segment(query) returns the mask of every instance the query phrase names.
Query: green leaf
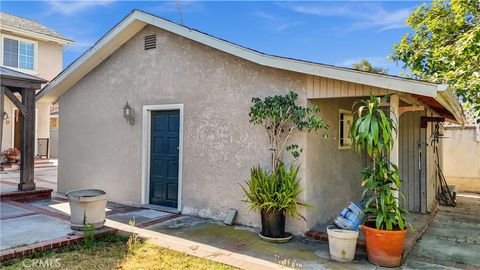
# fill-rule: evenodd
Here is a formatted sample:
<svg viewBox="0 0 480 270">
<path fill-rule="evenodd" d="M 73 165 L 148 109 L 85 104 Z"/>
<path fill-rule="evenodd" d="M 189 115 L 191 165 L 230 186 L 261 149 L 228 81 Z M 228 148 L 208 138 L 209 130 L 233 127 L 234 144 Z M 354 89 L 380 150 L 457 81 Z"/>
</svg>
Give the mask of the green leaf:
<svg viewBox="0 0 480 270">
<path fill-rule="evenodd" d="M 377 214 L 376 221 L 376 228 L 378 229 L 382 229 L 382 225 L 384 217 L 383 214 L 379 214 L 378 216 Z"/>
</svg>

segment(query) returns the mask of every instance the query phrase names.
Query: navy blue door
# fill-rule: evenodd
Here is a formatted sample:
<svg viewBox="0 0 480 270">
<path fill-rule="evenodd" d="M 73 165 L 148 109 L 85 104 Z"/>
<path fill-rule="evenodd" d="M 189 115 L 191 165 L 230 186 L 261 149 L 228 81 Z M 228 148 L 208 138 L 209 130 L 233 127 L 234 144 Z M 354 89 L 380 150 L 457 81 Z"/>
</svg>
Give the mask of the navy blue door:
<svg viewBox="0 0 480 270">
<path fill-rule="evenodd" d="M 176 208 L 178 204 L 178 175 L 179 153 L 179 110 L 174 111 L 153 111 L 151 115 L 151 135 L 150 170 L 150 203 L 163 206 Z"/>
</svg>

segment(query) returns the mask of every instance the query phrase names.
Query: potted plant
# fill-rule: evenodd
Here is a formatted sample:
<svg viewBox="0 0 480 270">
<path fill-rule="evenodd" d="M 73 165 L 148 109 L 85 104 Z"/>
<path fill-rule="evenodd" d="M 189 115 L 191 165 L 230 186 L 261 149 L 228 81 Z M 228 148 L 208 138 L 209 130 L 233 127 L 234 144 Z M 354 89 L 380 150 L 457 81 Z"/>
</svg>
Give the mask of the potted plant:
<svg viewBox="0 0 480 270">
<path fill-rule="evenodd" d="M 7 159 L 9 163 L 15 163 L 17 160 L 20 154 L 20 151 L 18 149 L 14 148 L 10 148 L 5 151 L 5 155 L 7 156 Z"/>
<path fill-rule="evenodd" d="M 271 161 L 271 170 L 265 170 L 257 166 L 251 169 L 251 178 L 246 182 L 246 187 L 242 187 L 246 196 L 245 202 L 249 203 L 250 207 L 260 211 L 261 215 L 262 227 L 261 237 L 266 240 L 272 240 L 287 241 L 291 238 L 291 234 L 285 233 L 285 214 L 295 217 L 302 217 L 298 210 L 298 206 L 305 206 L 297 198 L 298 194 L 302 192 L 300 188 L 298 174 L 299 166 L 291 165 L 287 171 L 283 161 L 284 152 L 289 152 L 295 159 L 300 156 L 302 150 L 297 144 L 288 144 L 294 133 L 304 131 L 308 132 L 328 127 L 324 120 L 314 115 L 320 110 L 316 107 L 303 107 L 296 104 L 299 95 L 291 91 L 284 96 L 280 95 L 270 96 L 262 100 L 256 97 L 252 98 L 252 105 L 250 109 L 250 122 L 256 125 L 262 125 L 265 129 L 269 138 L 269 146 Z"/>
<path fill-rule="evenodd" d="M 388 267 L 400 266 L 405 237 L 407 233 L 405 217 L 407 211 L 399 206 L 399 195 L 403 196 L 399 190 L 401 182 L 399 175 L 398 167 L 390 162 L 388 158 L 394 144 L 394 137 L 396 133 L 396 120 L 386 116 L 385 112 L 381 105 L 385 98 L 380 98 L 370 95 L 369 100 L 359 100 L 354 103 L 354 108 L 358 106 L 357 116 L 350 130 L 353 144 L 356 150 L 362 154 L 366 153 L 370 160 L 370 165 L 361 172 L 362 178 L 362 186 L 364 186 L 363 197 L 368 197 L 364 209 L 366 220 L 362 226 L 367 248 L 368 260 L 377 265 Z"/>
<path fill-rule="evenodd" d="M 302 192 L 298 175 L 299 166 L 295 167 L 291 165 L 288 171 L 284 164 L 280 163 L 276 171 L 272 172 L 267 171 L 258 166 L 251 169 L 251 177 L 246 183 L 246 187 L 241 186 L 247 196 L 244 202 L 248 203 L 252 209 L 259 210 L 261 214 L 262 230 L 259 235 L 265 240 L 276 239 L 280 242 L 291 240 L 292 235 L 285 232 L 285 215 L 287 214 L 293 217 L 300 217 L 305 219 L 298 210 L 298 206 L 304 206 L 306 205 L 297 201 L 297 196 Z"/>
</svg>

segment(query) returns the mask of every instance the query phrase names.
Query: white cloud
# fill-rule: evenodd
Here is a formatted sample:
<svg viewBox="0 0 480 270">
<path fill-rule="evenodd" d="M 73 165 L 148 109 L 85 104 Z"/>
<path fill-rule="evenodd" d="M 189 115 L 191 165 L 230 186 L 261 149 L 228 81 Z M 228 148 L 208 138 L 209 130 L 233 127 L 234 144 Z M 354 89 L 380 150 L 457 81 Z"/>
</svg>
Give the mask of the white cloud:
<svg viewBox="0 0 480 270">
<path fill-rule="evenodd" d="M 46 1 L 50 8 L 50 12 L 55 13 L 59 13 L 65 15 L 74 15 L 78 12 L 83 11 L 83 10 L 100 6 L 107 6 L 116 1 L 114 0 L 95 0 L 97 1 L 90 0 L 68 1 L 59 1 L 56 0 L 52 1 Z"/>
<path fill-rule="evenodd" d="M 306 14 L 321 16 L 340 17 L 346 18 L 352 21 L 350 27 L 345 29 L 347 31 L 371 29 L 373 28 L 382 31 L 392 29 L 403 28 L 407 27 L 405 23 L 406 19 L 413 10 L 413 8 L 403 8 L 389 11 L 383 8 L 380 3 L 376 2 L 318 2 L 316 3 L 281 3 L 280 6 L 295 12 Z"/>
<path fill-rule="evenodd" d="M 295 26 L 301 25 L 304 23 L 300 21 L 289 21 L 278 17 L 268 13 L 261 11 L 255 11 L 253 15 L 258 17 L 265 21 L 268 28 L 272 29 L 275 31 L 279 32 Z"/>
</svg>

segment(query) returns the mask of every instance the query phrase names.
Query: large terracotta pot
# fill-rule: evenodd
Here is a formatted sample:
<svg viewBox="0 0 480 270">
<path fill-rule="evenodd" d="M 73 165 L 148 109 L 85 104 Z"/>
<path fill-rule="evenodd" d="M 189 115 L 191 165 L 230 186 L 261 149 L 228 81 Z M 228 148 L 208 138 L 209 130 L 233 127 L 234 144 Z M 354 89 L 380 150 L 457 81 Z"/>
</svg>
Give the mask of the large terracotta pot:
<svg viewBox="0 0 480 270">
<path fill-rule="evenodd" d="M 391 231 L 387 230 L 380 230 L 371 227 L 373 225 L 367 223 L 361 226 L 364 234 L 366 246 L 367 246 L 368 260 L 374 264 L 385 267 L 396 267 L 400 265 L 404 246 L 404 241 L 407 233 L 407 229 L 401 230 L 395 230 Z"/>
</svg>

